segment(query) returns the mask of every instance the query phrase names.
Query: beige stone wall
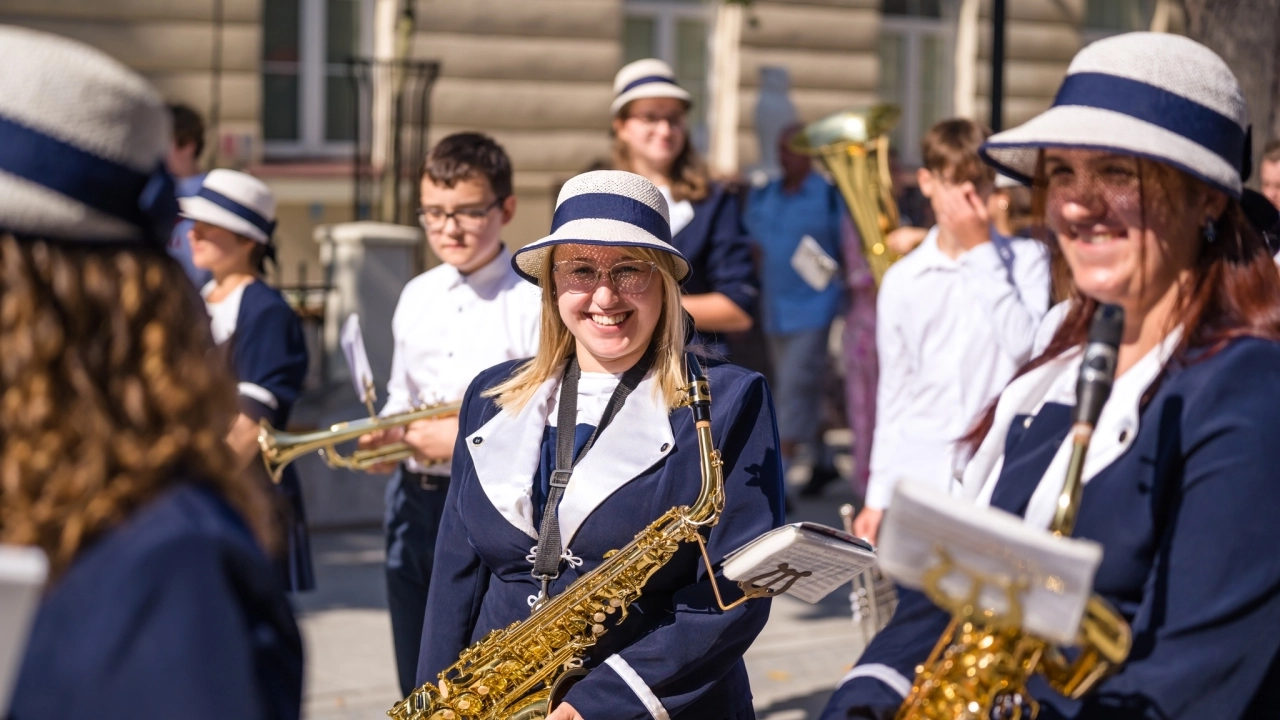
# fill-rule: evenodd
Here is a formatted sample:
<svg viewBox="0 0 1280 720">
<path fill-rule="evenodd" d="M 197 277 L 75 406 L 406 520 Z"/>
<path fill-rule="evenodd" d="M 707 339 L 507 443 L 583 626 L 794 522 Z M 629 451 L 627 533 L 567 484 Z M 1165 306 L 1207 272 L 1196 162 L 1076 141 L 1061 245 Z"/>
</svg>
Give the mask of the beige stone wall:
<svg viewBox="0 0 1280 720">
<path fill-rule="evenodd" d="M 840 110 L 871 104 L 876 100 L 879 66 L 877 51 L 880 12 L 878 0 L 760 0 L 751 7 L 742 36 L 739 154 L 739 167 L 748 167 L 759 159 L 754 125 L 761 66 L 781 66 L 788 70 L 791 83 L 791 97 L 801 121 L 811 121 Z"/>
<path fill-rule="evenodd" d="M 1013 127 L 1048 108 L 1073 56 L 1082 46 L 1080 27 L 1084 12 L 1085 0 L 1018 0 L 1007 3 L 1004 121 L 1004 128 Z M 991 1 L 984 0 L 980 23 L 979 58 L 977 65 L 977 108 L 980 122 L 989 123 L 991 74 Z"/>
<path fill-rule="evenodd" d="M 432 93 L 431 142 L 455 131 L 477 130 L 491 134 L 511 154 L 519 203 L 516 218 L 504 235 L 510 244 L 519 246 L 543 236 L 549 228 L 555 192 L 563 181 L 609 154 L 608 126 L 612 79 L 621 62 L 622 0 L 418 0 L 414 57 L 440 60 L 442 74 Z"/>
<path fill-rule="evenodd" d="M 208 118 L 213 91 L 214 0 L 5 0 L 0 3 L 0 23 L 22 25 L 76 39 L 99 48 L 145 75 L 170 101 L 189 103 Z M 223 0 L 221 95 L 221 130 L 258 137 L 260 105 L 259 57 L 260 51 L 260 0 Z"/>
</svg>

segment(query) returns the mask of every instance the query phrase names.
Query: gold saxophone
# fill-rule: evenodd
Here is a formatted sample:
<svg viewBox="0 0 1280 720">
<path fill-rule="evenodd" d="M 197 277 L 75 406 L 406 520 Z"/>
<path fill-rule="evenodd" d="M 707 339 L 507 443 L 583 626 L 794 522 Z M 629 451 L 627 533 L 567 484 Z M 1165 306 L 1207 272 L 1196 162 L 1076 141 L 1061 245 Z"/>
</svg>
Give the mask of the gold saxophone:
<svg viewBox="0 0 1280 720">
<path fill-rule="evenodd" d="M 719 453 L 712 445 L 709 385 L 693 357 L 688 362 L 691 381 L 683 404 L 692 408 L 696 427 L 702 485 L 694 505 L 673 508 L 640 532 L 631 542 L 619 550 L 610 551 L 598 567 L 579 578 L 562 593 L 536 608 L 530 618 L 493 631 L 462 653 L 456 663 L 439 674 L 438 685 L 425 684 L 387 712 L 396 720 L 543 720 L 572 684 L 584 674 L 583 657 L 610 625 L 626 619 L 628 607 L 640 597 L 649 578 L 671 560 L 683 542 L 698 542 L 707 561 L 702 530 L 716 525 L 724 506 L 724 484 Z"/>
<path fill-rule="evenodd" d="M 1027 583 L 974 575 L 969 597 L 954 599 L 939 588 L 939 581 L 957 568 L 943 550 L 943 562 L 924 575 L 924 590 L 933 602 L 953 615 L 951 621 L 924 664 L 917 667 L 913 687 L 896 716 L 897 720 L 1019 720 L 1025 716 L 1035 718 L 1040 708 L 1025 688 L 1029 678 L 1039 671 L 1055 691 L 1077 700 L 1123 663 L 1131 649 L 1132 637 L 1128 623 L 1109 603 L 1095 593 L 1087 603 L 1076 640 L 1079 655 L 1071 662 L 1056 645 L 1027 633 L 1021 629 L 1021 595 Z M 1090 420 L 1075 420 L 1072 429 L 1072 454 L 1050 531 L 1057 536 L 1070 536 L 1081 501 L 1084 462 L 1097 414 Z M 1119 321 L 1123 326 L 1123 312 L 1113 306 L 1100 306 L 1094 317 L 1090 341 L 1083 363 L 1077 406 L 1084 404 L 1081 391 L 1089 372 L 1106 374 L 1106 393 L 1115 372 L 1113 342 L 1109 370 L 1105 370 L 1106 362 L 1092 363 L 1093 337 L 1102 323 Z M 1005 594 L 1009 608 L 1004 614 L 977 608 L 977 597 L 984 584 L 1000 588 Z M 1105 392 L 1095 404 L 1099 412 Z"/>
</svg>

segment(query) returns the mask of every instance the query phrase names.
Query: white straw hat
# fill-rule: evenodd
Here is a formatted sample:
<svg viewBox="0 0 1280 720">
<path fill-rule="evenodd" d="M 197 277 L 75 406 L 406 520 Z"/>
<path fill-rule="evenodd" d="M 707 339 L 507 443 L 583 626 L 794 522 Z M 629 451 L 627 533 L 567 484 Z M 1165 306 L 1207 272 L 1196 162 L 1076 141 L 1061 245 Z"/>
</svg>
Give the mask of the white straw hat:
<svg viewBox="0 0 1280 720">
<path fill-rule="evenodd" d="M 611 113 L 615 118 L 627 104 L 634 100 L 645 98 L 673 98 L 683 101 L 687 106 L 692 104 L 692 95 L 678 85 L 674 73 L 668 64 L 658 59 L 649 58 L 638 60 L 628 64 L 619 70 L 615 77 L 613 89 L 615 97 L 611 106 Z"/>
<path fill-rule="evenodd" d="M 514 269 L 527 280 L 536 284 L 540 281 L 547 255 L 556 245 L 567 244 L 631 247 L 644 247 L 671 253 L 676 259 L 676 281 L 683 281 L 689 272 L 689 264 L 682 254 L 672 245 L 669 213 L 666 201 L 656 186 L 642 176 L 622 171 L 602 170 L 584 173 L 569 180 L 561 189 L 553 218 L 551 234 L 516 251 L 512 260 Z"/>
<path fill-rule="evenodd" d="M 0 45 L 6 52 L 0 67 L 0 229 L 25 237 L 80 242 L 142 241 L 162 249 L 172 229 L 177 212 L 172 179 L 162 166 L 171 137 L 171 118 L 161 97 L 138 75 L 101 52 L 71 40 L 23 28 L 0 25 Z"/>
<path fill-rule="evenodd" d="M 276 225 L 276 202 L 269 188 L 260 180 L 245 173 L 224 169 L 216 169 L 207 174 L 195 196 L 181 198 L 179 202 L 182 217 L 220 227 L 263 244 L 269 244 Z"/>
<path fill-rule="evenodd" d="M 1208 48 L 1183 36 L 1143 32 L 1123 34 L 1098 41 L 1082 49 L 1075 57 L 1050 109 L 1019 127 L 991 136 L 979 151 L 987 162 L 1003 173 L 1030 183 L 1041 148 L 1053 147 L 1095 149 L 1152 159 L 1176 167 L 1238 198 L 1251 169 L 1251 143 L 1248 111 L 1239 83 L 1224 60 Z"/>
</svg>

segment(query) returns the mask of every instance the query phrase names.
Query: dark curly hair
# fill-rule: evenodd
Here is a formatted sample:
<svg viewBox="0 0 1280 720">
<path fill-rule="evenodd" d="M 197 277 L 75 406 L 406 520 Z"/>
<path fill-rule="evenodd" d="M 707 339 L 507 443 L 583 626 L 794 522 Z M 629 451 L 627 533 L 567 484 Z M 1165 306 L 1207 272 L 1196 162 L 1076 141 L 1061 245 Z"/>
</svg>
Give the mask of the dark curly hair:
<svg viewBox="0 0 1280 720">
<path fill-rule="evenodd" d="M 267 550 L 275 548 L 267 491 L 238 478 L 225 437 L 236 411 L 234 381 L 214 356 L 205 315 L 180 266 L 160 250 L 139 252 L 134 248 L 97 248 L 0 236 L 0 542 L 38 546 L 48 554 L 54 576 L 66 570 L 81 549 L 186 477 L 213 487 L 239 511 Z"/>
</svg>

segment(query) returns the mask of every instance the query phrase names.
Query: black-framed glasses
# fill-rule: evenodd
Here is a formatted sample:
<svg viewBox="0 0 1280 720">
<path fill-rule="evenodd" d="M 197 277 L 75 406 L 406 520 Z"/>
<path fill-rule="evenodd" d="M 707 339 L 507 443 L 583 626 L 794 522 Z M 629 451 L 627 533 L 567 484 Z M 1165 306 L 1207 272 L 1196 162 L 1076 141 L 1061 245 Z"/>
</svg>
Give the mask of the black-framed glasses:
<svg viewBox="0 0 1280 720">
<path fill-rule="evenodd" d="M 454 219 L 461 228 L 468 230 L 477 230 L 483 225 L 490 211 L 502 204 L 505 198 L 500 196 L 484 208 L 465 208 L 457 209 L 451 212 L 446 212 L 443 208 L 432 206 L 418 209 L 416 213 L 420 225 L 427 230 L 439 230 L 444 228 L 450 218 Z"/>
<path fill-rule="evenodd" d="M 557 290 L 569 293 L 588 293 L 595 290 L 603 277 L 608 276 L 612 285 L 618 292 L 632 294 L 644 292 L 648 287 L 657 268 L 654 262 L 635 260 L 623 260 L 606 269 L 597 266 L 589 262 L 573 260 L 555 263 L 552 268 Z"/>
</svg>

